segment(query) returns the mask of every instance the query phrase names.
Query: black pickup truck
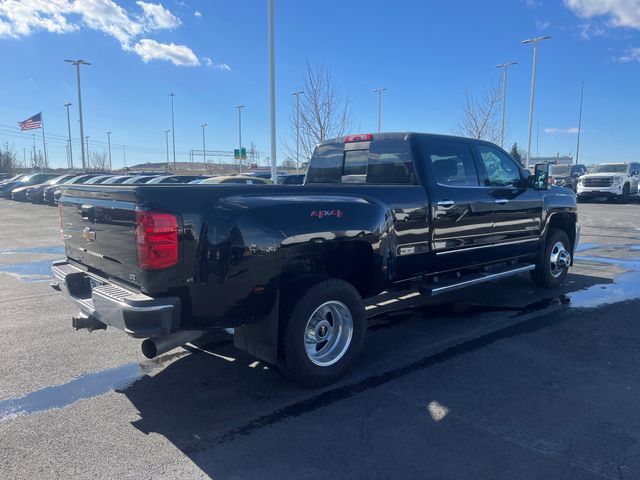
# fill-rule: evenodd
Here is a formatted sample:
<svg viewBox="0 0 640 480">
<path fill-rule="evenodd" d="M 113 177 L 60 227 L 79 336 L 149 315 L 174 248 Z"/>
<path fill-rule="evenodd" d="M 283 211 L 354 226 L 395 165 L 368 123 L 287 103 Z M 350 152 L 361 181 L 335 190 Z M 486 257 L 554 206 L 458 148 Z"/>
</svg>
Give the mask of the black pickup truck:
<svg viewBox="0 0 640 480">
<path fill-rule="evenodd" d="M 566 277 L 579 237 L 575 195 L 571 190 L 553 186 L 546 165 L 538 165 L 533 176 L 496 145 L 473 139 L 417 133 L 357 134 L 319 144 L 310 162 L 304 185 L 64 185 L 60 202 L 60 218 L 67 259 L 53 264 L 54 287 L 61 288 L 79 306 L 81 313 L 72 320 L 76 328 L 100 329 L 110 325 L 143 340 L 142 351 L 149 358 L 197 339 L 213 329 L 233 328 L 235 345 L 264 361 L 276 365 L 287 377 L 307 386 L 324 386 L 343 376 L 361 351 L 367 325 L 362 300 L 385 291 L 418 288 L 423 295 L 435 295 L 529 271 L 540 287 L 558 287 Z"/>
</svg>

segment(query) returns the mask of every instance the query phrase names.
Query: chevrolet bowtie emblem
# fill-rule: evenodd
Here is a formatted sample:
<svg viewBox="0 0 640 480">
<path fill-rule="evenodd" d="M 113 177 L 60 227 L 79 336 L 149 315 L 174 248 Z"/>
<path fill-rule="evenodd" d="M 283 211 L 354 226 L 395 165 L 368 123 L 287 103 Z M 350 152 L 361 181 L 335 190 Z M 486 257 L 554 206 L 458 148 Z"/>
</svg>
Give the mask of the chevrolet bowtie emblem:
<svg viewBox="0 0 640 480">
<path fill-rule="evenodd" d="M 88 241 L 95 241 L 96 236 L 96 232 L 90 229 L 92 228 L 88 227 L 85 227 L 82 232 L 83 238 Z"/>
</svg>

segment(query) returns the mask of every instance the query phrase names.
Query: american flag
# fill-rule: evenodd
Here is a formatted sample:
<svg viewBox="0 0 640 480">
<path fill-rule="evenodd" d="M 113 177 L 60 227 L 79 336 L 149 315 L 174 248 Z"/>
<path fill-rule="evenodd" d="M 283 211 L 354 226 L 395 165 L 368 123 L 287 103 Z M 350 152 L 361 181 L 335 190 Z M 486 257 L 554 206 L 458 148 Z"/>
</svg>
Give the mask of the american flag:
<svg viewBox="0 0 640 480">
<path fill-rule="evenodd" d="M 21 131 L 26 130 L 37 129 L 41 128 L 42 124 L 42 120 L 41 113 L 39 113 L 23 121 L 19 122 L 20 129 Z"/>
</svg>

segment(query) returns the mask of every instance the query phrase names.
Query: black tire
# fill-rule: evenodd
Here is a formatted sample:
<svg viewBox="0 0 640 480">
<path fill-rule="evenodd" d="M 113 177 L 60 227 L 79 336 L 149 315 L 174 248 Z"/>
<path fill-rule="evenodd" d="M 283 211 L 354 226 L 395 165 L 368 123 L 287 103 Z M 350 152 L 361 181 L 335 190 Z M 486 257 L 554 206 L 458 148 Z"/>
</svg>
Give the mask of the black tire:
<svg viewBox="0 0 640 480">
<path fill-rule="evenodd" d="M 547 235 L 541 256 L 536 263 L 536 268 L 531 273 L 532 279 L 536 285 L 542 288 L 556 288 L 563 284 L 566 278 L 568 271 L 568 266 L 565 268 L 560 268 L 556 262 L 554 269 L 552 258 L 552 253 L 558 252 L 558 244 L 562 244 L 566 252 L 570 251 L 570 244 L 569 239 L 565 231 L 558 229 L 551 229 Z"/>
<path fill-rule="evenodd" d="M 623 186 L 623 191 L 621 196 L 619 197 L 620 203 L 626 204 L 629 203 L 630 191 L 630 186 L 628 183 Z"/>
<path fill-rule="evenodd" d="M 302 294 L 298 291 L 296 297 L 291 297 L 293 302 L 289 308 L 284 310 L 281 322 L 283 333 L 280 339 L 280 358 L 278 366 L 283 375 L 294 382 L 306 387 L 317 388 L 331 384 L 343 377 L 355 362 L 362 348 L 367 327 L 365 313 L 361 298 L 357 290 L 348 282 L 337 279 L 321 280 L 307 288 Z M 314 318 L 322 318 L 321 312 L 326 311 L 328 305 L 342 309 L 344 306 L 350 315 L 352 323 L 350 340 L 344 339 L 345 344 L 339 348 L 333 359 L 330 354 L 325 363 L 334 362 L 326 365 L 318 365 L 319 358 L 311 359 L 310 355 L 320 355 L 323 348 L 321 340 L 313 347 L 321 351 L 307 354 L 307 325 L 313 323 L 312 314 L 319 312 Z M 333 328 L 339 320 L 333 319 L 333 313 L 329 312 L 326 317 Z M 346 317 L 345 311 L 341 309 L 336 318 L 340 317 L 340 311 Z M 318 337 L 314 340 L 321 338 L 321 330 L 318 330 Z M 339 329 L 343 333 L 346 329 Z"/>
<path fill-rule="evenodd" d="M 579 195 L 577 195 L 576 198 L 577 203 L 585 203 L 586 201 L 586 200 L 583 196 Z"/>
</svg>

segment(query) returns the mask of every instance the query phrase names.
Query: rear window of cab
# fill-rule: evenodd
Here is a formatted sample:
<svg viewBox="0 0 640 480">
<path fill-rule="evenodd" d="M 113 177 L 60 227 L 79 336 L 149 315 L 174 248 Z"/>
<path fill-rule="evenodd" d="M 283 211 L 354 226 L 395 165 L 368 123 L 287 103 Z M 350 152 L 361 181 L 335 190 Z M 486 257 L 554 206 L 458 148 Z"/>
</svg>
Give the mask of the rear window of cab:
<svg viewBox="0 0 640 480">
<path fill-rule="evenodd" d="M 392 185 L 414 185 L 418 183 L 413 166 L 411 149 L 408 141 L 400 140 L 373 140 L 373 141 L 349 143 L 336 143 L 321 145 L 315 151 L 308 168 L 306 184 L 347 184 Z"/>
</svg>

